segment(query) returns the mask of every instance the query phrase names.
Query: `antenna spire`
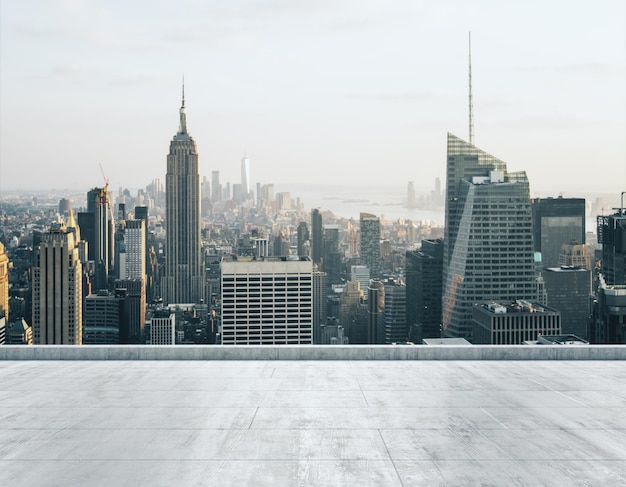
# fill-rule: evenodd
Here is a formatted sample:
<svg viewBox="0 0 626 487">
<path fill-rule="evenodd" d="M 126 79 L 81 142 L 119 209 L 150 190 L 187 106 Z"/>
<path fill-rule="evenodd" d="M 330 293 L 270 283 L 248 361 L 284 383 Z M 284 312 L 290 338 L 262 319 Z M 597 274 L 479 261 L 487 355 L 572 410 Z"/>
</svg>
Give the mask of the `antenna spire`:
<svg viewBox="0 0 626 487">
<path fill-rule="evenodd" d="M 183 74 L 182 81 L 182 107 L 186 106 L 185 105 L 185 99 L 184 82 L 184 76 Z"/>
<path fill-rule="evenodd" d="M 181 107 L 179 111 L 180 116 L 180 120 L 178 133 L 181 134 L 187 134 L 186 117 L 185 97 L 184 90 L 184 76 L 183 74 L 182 93 L 182 103 Z"/>
<path fill-rule="evenodd" d="M 474 125 L 473 104 L 472 81 L 472 74 L 471 51 L 471 30 L 469 33 L 469 143 L 474 146 Z"/>
</svg>

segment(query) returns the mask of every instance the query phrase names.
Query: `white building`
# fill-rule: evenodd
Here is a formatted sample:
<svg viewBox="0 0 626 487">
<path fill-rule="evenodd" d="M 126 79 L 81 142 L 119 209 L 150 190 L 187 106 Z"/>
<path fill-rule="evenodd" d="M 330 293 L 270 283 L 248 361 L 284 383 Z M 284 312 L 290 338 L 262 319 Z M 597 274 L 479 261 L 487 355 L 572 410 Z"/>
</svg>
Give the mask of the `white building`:
<svg viewBox="0 0 626 487">
<path fill-rule="evenodd" d="M 288 260 L 284 258 L 250 259 L 229 260 L 225 258 L 222 263 L 222 313 L 221 338 L 222 344 L 269 344 L 312 344 L 312 318 L 313 304 L 312 281 L 312 262 L 308 260 Z"/>
<path fill-rule="evenodd" d="M 148 345 L 172 345 L 176 343 L 175 314 L 166 308 L 162 310 L 157 310 L 150 320 L 150 333 L 147 342 Z"/>
</svg>

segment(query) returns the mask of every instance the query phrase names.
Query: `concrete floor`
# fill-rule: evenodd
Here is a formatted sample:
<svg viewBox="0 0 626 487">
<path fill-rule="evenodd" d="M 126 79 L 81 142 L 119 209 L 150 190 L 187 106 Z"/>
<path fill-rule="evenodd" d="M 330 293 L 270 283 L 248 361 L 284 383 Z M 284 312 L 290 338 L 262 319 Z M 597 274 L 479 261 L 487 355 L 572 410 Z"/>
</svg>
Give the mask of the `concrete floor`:
<svg viewBox="0 0 626 487">
<path fill-rule="evenodd" d="M 626 361 L 537 361 L 230 361 L 0 361 L 0 486 L 322 486 L 412 486 L 461 485 L 502 486 L 626 486 Z"/>
</svg>

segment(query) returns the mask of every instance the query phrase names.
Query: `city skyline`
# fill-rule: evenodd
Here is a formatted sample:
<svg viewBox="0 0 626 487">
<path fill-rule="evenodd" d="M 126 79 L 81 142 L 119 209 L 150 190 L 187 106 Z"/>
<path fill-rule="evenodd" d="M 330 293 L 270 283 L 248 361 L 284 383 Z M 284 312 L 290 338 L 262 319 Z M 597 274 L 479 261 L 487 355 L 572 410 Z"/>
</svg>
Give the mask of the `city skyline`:
<svg viewBox="0 0 626 487">
<path fill-rule="evenodd" d="M 302 168 L 311 167 L 306 179 L 312 183 L 327 182 L 329 172 L 336 179 L 370 185 L 378 181 L 384 166 L 386 182 L 405 186 L 407 180 L 431 181 L 444 175 L 445 139 L 448 130 L 467 140 L 467 34 L 471 29 L 476 143 L 497 156 L 506 156 L 512 170 L 526 169 L 533 193 L 553 187 L 554 192 L 582 190 L 622 191 L 625 181 L 625 15 L 623 2 L 611 1 L 594 11 L 572 2 L 497 6 L 482 1 L 470 7 L 456 2 L 428 5 L 399 1 L 386 6 L 385 11 L 348 1 L 300 5 L 277 2 L 239 2 L 179 7 L 151 4 L 149 17 L 141 7 L 94 2 L 63 2 L 42 3 L 38 17 L 31 16 L 32 5 L 3 4 L 1 26 L 0 192 L 50 188 L 84 188 L 102 181 L 98 165 L 102 163 L 113 187 L 142 187 L 153 177 L 165 178 L 160 167 L 171 128 L 169 107 L 177 102 L 181 77 L 185 74 L 194 135 L 201 160 L 200 176 L 219 170 L 224 181 L 239 181 L 241 153 L 251 157 L 251 182 L 292 183 L 302 179 Z M 591 167 L 616 176 L 588 181 Z"/>
</svg>

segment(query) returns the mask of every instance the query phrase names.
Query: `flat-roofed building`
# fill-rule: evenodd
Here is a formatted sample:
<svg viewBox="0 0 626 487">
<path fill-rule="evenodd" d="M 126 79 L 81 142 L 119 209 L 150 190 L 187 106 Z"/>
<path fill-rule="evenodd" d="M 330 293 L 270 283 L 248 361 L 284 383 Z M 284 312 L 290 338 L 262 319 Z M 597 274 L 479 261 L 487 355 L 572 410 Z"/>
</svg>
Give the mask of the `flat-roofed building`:
<svg viewBox="0 0 626 487">
<path fill-rule="evenodd" d="M 225 258 L 222 262 L 222 318 L 221 343 L 226 345 L 312 344 L 313 318 L 312 261 L 307 258 L 292 260 L 284 258 L 246 259 L 235 259 Z"/>
<path fill-rule="evenodd" d="M 541 335 L 561 335 L 561 319 L 560 312 L 547 306 L 523 300 L 517 300 L 511 303 L 503 304 L 499 302 L 489 302 L 477 303 L 473 308 L 473 318 L 474 328 L 473 332 L 474 344 L 487 344 L 510 345 L 521 344 L 525 341 L 536 340 Z"/>
</svg>

